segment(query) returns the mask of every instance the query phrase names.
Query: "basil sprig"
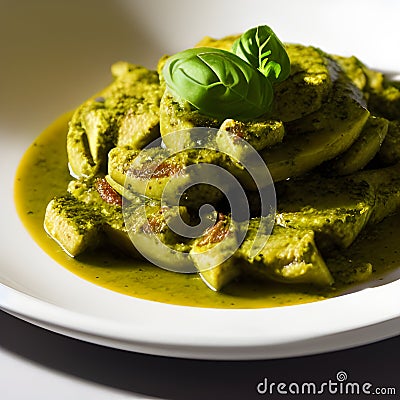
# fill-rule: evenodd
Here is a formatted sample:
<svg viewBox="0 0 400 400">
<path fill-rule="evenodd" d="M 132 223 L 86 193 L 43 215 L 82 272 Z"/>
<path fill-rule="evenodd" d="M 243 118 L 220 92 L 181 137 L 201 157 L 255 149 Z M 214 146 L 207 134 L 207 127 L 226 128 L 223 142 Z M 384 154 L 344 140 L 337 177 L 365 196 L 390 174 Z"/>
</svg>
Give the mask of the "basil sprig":
<svg viewBox="0 0 400 400">
<path fill-rule="evenodd" d="M 257 117 L 269 111 L 273 96 L 272 85 L 261 73 L 239 57 L 232 53 L 224 50 L 204 47 L 200 48 L 189 49 L 176 54 L 168 59 L 163 69 L 163 73 L 167 86 L 172 93 L 188 101 L 202 113 L 217 118 L 226 118 L 249 119 Z"/>
<path fill-rule="evenodd" d="M 283 44 L 269 26 L 263 25 L 248 30 L 235 41 L 232 46 L 232 52 L 246 61 L 254 67 L 259 69 L 273 83 L 280 82 L 286 79 L 290 73 L 290 61 Z"/>
<path fill-rule="evenodd" d="M 290 72 L 290 62 L 283 45 L 268 26 L 260 26 L 246 31 L 233 45 L 232 52 L 220 49 L 206 47 L 189 49 L 178 53 L 169 58 L 165 64 L 162 71 L 167 87 L 172 94 L 187 101 L 201 113 L 216 118 L 232 118 L 240 120 L 253 119 L 269 113 L 273 98 L 273 84 L 282 81 L 288 77 Z"/>
</svg>

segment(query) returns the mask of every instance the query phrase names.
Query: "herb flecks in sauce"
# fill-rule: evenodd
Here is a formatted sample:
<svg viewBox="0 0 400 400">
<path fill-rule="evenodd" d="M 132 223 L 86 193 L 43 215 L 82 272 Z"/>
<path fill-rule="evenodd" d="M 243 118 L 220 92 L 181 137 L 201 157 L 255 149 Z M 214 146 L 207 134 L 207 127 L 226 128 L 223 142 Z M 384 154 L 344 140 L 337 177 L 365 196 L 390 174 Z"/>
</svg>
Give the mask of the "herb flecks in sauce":
<svg viewBox="0 0 400 400">
<path fill-rule="evenodd" d="M 228 37 L 219 41 L 202 41 L 202 46 L 160 60 L 159 71 L 164 70 L 164 76 L 137 65 L 121 62 L 111 66 L 115 82 L 80 106 L 72 116 L 67 137 L 68 162 L 70 170 L 77 179 L 69 183 L 65 150 L 66 119 L 50 128 L 37 139 L 27 153 L 18 172 L 16 190 L 20 214 L 33 236 L 58 261 L 86 279 L 126 294 L 170 303 L 216 307 L 264 307 L 313 301 L 336 295 L 353 284 L 366 281 L 373 286 L 382 273 L 398 265 L 396 244 L 387 236 L 398 224 L 400 217 L 391 215 L 400 207 L 400 164 L 392 165 L 397 158 L 387 148 L 398 150 L 395 113 L 385 111 L 377 105 L 376 98 L 383 98 L 395 112 L 399 108 L 396 98 L 387 93 L 400 93 L 398 86 L 386 81 L 382 74 L 370 70 L 354 57 L 347 58 L 327 54 L 316 48 L 297 45 L 283 45 L 268 27 L 256 27 L 238 38 Z M 175 143 L 168 142 L 169 133 L 179 128 L 188 129 L 201 126 L 237 131 L 257 150 L 268 166 L 277 188 L 286 192 L 280 200 L 276 223 L 268 245 L 255 257 L 248 255 L 247 246 L 253 240 L 249 229 L 231 264 L 219 263 L 216 274 L 201 272 L 200 276 L 219 292 L 208 291 L 197 275 L 183 275 L 164 271 L 144 262 L 124 256 L 112 245 L 126 245 L 133 251 L 121 213 L 121 196 L 126 174 L 126 164 L 132 157 L 142 162 L 139 153 L 149 158 L 149 151 L 142 148 L 160 134 L 167 148 L 182 147 L 187 149 L 193 139 L 191 135 L 184 135 Z M 164 175 L 165 165 L 148 178 L 142 163 L 131 184 L 137 193 L 146 195 L 151 204 L 152 222 L 163 238 L 187 252 L 196 248 L 196 242 L 180 242 L 165 225 L 164 214 L 158 207 L 159 193 L 171 177 Z M 220 196 L 210 191 L 186 192 L 182 212 L 198 205 L 199 193 L 219 204 Z M 235 148 L 236 143 L 231 134 L 216 135 L 219 145 Z M 42 222 L 46 205 L 45 229 L 74 259 L 67 256 L 43 233 Z M 225 160 L 229 170 L 239 173 L 232 160 Z M 143 221 L 134 214 L 135 228 L 143 228 Z M 242 174 L 246 191 L 255 190 Z M 311 282 L 325 289 L 304 286 L 304 282 Z M 381 127 L 377 136 L 375 128 L 378 116 Z M 360 172 L 371 160 L 373 167 Z M 257 275 L 260 282 L 246 280 Z M 149 179 L 149 190 L 141 190 Z M 233 243 L 236 235 L 225 235 Z M 276 97 L 272 103 L 272 83 Z M 238 275 L 225 273 L 237 269 Z M 180 173 L 172 175 L 180 182 Z M 96 253 L 89 250 L 97 245 Z"/>
<path fill-rule="evenodd" d="M 47 254 L 73 273 L 92 283 L 127 295 L 155 301 L 181 305 L 217 308 L 255 308 L 285 306 L 322 300 L 339 294 L 350 287 L 339 282 L 337 287 L 326 290 L 319 290 L 306 286 L 293 286 L 274 283 L 235 282 L 227 286 L 223 292 L 211 292 L 196 275 L 177 274 L 160 269 L 150 264 L 126 257 L 117 252 L 104 249 L 99 251 L 86 253 L 76 258 L 69 257 L 43 230 L 43 220 L 45 207 L 53 196 L 63 194 L 70 177 L 66 167 L 67 163 L 64 144 L 69 115 L 65 115 L 40 135 L 34 145 L 29 148 L 21 162 L 15 179 L 15 195 L 18 212 L 24 224 L 32 236 Z M 393 238 L 399 237 L 400 216 L 390 217 L 353 247 L 347 258 L 340 258 L 343 263 L 338 264 L 334 258 L 327 261 L 335 276 L 350 258 L 354 264 L 370 260 L 374 270 L 372 277 L 377 277 L 400 266 L 398 247 Z M 47 162 L 36 165 L 37 157 L 43 157 Z M 374 246 L 370 245 L 373 237 Z"/>
</svg>

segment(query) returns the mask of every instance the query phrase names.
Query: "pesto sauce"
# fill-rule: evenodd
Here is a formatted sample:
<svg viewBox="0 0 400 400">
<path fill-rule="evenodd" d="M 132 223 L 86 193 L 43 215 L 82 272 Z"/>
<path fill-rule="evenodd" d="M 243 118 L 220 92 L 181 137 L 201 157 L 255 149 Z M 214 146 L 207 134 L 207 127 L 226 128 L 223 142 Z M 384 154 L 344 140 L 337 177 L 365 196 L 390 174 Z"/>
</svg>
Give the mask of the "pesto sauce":
<svg viewBox="0 0 400 400">
<path fill-rule="evenodd" d="M 27 150 L 18 169 L 15 182 L 15 199 L 18 213 L 26 228 L 37 243 L 49 256 L 73 273 L 92 283 L 123 294 L 149 300 L 172 304 L 214 308 L 257 308 L 283 306 L 317 301 L 340 294 L 349 286 L 346 282 L 339 282 L 338 286 L 322 291 L 309 286 L 280 284 L 271 282 L 249 282 L 245 281 L 232 283 L 222 292 L 212 292 L 196 274 L 182 274 L 166 271 L 143 261 L 136 260 L 123 255 L 112 249 L 104 248 L 83 254 L 75 258 L 70 257 L 44 232 L 43 223 L 45 209 L 48 203 L 53 197 L 65 194 L 68 182 L 72 179 L 67 168 L 66 141 L 67 128 L 71 113 L 61 117 L 40 135 Z M 374 270 L 373 276 L 400 266 L 396 243 L 391 240 L 389 234 L 383 237 L 382 232 L 399 231 L 400 217 L 387 219 L 382 225 L 383 229 L 373 231 L 368 234 L 373 236 L 372 242 L 368 237 L 353 247 L 348 257 L 342 254 L 337 273 L 347 266 L 342 263 L 347 263 L 351 269 L 357 262 L 372 262 Z M 400 236 L 393 233 L 392 238 Z"/>
</svg>

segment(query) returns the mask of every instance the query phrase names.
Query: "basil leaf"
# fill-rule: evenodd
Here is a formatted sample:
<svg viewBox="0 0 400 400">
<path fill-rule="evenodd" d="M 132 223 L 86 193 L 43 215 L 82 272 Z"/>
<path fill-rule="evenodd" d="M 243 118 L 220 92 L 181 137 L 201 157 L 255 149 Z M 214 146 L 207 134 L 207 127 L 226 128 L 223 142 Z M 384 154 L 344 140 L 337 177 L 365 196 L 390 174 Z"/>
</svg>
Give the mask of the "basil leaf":
<svg viewBox="0 0 400 400">
<path fill-rule="evenodd" d="M 203 114 L 218 118 L 252 119 L 268 112 L 271 106 L 273 95 L 272 85 L 261 73 L 239 57 L 232 53 L 224 50 L 211 48 L 193 48 L 176 54 L 168 59 L 163 69 L 163 75 L 168 88 L 175 95 L 189 102 Z"/>
<path fill-rule="evenodd" d="M 290 73 L 290 61 L 283 44 L 269 26 L 263 25 L 250 29 L 243 34 L 232 44 L 232 52 L 237 55 L 262 72 L 273 83 L 280 82 L 286 79 Z"/>
</svg>

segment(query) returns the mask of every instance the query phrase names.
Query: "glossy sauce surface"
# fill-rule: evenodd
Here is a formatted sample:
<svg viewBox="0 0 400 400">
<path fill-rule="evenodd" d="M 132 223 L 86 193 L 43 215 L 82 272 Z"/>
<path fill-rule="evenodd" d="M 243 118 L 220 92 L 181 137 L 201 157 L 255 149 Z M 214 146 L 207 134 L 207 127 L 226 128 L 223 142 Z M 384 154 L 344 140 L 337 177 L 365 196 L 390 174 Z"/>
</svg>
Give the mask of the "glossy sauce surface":
<svg viewBox="0 0 400 400">
<path fill-rule="evenodd" d="M 311 287 L 286 285 L 269 282 L 236 282 L 231 284 L 222 292 L 214 292 L 207 288 L 200 278 L 195 274 L 180 274 L 163 270 L 145 262 L 126 257 L 115 250 L 106 248 L 74 258 L 69 257 L 43 230 L 43 221 L 46 205 L 55 196 L 65 194 L 68 182 L 74 178 L 69 175 L 66 152 L 66 133 L 70 113 L 61 117 L 38 137 L 25 153 L 17 172 L 15 186 L 15 198 L 18 212 L 25 226 L 34 239 L 47 254 L 73 273 L 92 283 L 127 295 L 155 301 L 181 305 L 217 308 L 253 308 L 272 307 L 305 303 L 325 299 L 339 294 L 346 290 L 346 286 L 342 285 L 322 291 Z M 351 262 L 371 262 L 374 269 L 374 278 L 400 265 L 397 251 L 400 234 L 400 216 L 395 216 L 386 220 L 353 246 L 347 257 L 352 257 Z"/>
</svg>

